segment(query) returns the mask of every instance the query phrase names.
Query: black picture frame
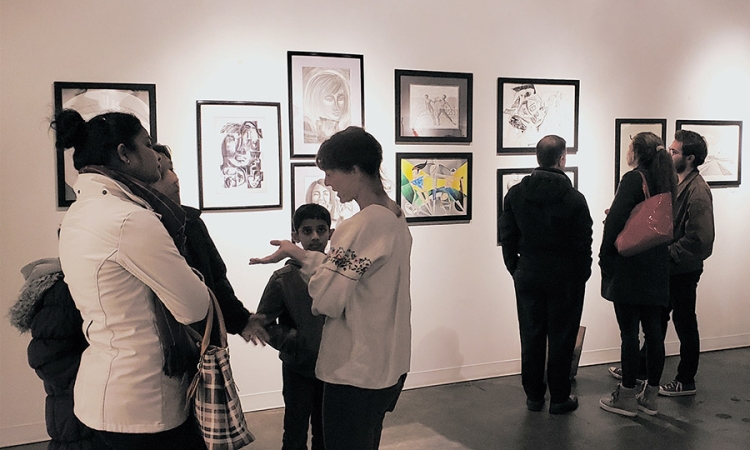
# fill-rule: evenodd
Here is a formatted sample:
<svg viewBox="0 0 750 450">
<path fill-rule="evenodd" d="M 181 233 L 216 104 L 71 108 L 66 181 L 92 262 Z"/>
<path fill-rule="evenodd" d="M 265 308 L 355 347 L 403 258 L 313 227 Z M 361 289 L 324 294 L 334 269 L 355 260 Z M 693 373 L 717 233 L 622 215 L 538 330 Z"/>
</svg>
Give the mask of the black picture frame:
<svg viewBox="0 0 750 450">
<path fill-rule="evenodd" d="M 282 205 L 281 108 L 280 103 L 262 102 L 198 100 L 196 104 L 199 196 L 199 209 L 204 210 L 246 210 L 279 209 Z"/>
<path fill-rule="evenodd" d="M 627 163 L 627 153 L 632 137 L 641 132 L 651 132 L 660 137 L 667 147 L 669 144 L 666 140 L 666 136 L 667 118 L 619 118 L 615 120 L 615 166 L 614 171 L 615 175 L 614 182 L 615 193 L 623 175 L 631 169 Z"/>
<path fill-rule="evenodd" d="M 578 148 L 579 103 L 580 80 L 520 78 L 498 78 L 497 119 L 497 154 L 533 154 L 537 143 L 542 137 L 552 134 L 565 138 L 568 153 L 576 153 Z"/>
<path fill-rule="evenodd" d="M 499 230 L 500 219 L 503 213 L 503 209 L 504 199 L 509 189 L 513 186 L 521 181 L 524 177 L 529 175 L 533 172 L 534 168 L 501 168 L 497 169 L 496 178 L 497 205 L 497 245 L 501 246 Z M 574 189 L 578 189 L 578 166 L 570 166 L 562 170 L 571 178 Z"/>
<path fill-rule="evenodd" d="M 78 111 L 84 119 L 88 121 L 95 116 L 106 112 L 115 111 L 131 113 L 138 117 L 154 142 L 157 142 L 156 111 L 156 84 L 87 82 L 71 82 L 55 81 L 53 85 L 55 115 L 64 109 L 72 109 Z M 56 153 L 57 177 L 57 198 L 58 207 L 69 207 L 76 199 L 73 187 L 78 174 L 73 165 L 73 149 L 62 150 L 57 148 Z"/>
<path fill-rule="evenodd" d="M 688 130 L 696 132 L 705 138 L 708 146 L 708 155 L 704 164 L 698 167 L 701 175 L 710 187 L 739 187 L 741 183 L 742 128 L 744 122 L 729 120 L 676 120 L 676 130 Z"/>
<path fill-rule="evenodd" d="M 340 131 L 351 125 L 364 127 L 364 55 L 354 54 L 289 51 L 287 55 L 288 72 L 290 149 L 291 158 L 309 158 L 315 156 L 321 143 L 335 132 Z M 324 118 L 321 114 L 329 116 Z"/>
<path fill-rule="evenodd" d="M 458 153 L 396 153 L 396 174 L 397 184 L 396 201 L 405 212 L 407 222 L 411 224 L 426 223 L 439 223 L 470 222 L 472 215 L 472 153 L 468 152 Z"/>
<path fill-rule="evenodd" d="M 418 143 L 470 143 L 472 139 L 473 81 L 473 74 L 468 73 L 395 69 L 395 142 L 403 144 Z"/>
</svg>

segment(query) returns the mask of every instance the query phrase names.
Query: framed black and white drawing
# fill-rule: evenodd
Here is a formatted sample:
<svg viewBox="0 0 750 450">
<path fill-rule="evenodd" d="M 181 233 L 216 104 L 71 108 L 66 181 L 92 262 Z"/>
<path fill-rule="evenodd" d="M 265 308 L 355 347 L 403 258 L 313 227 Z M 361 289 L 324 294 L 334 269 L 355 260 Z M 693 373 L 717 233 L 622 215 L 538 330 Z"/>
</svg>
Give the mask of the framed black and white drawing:
<svg viewBox="0 0 750 450">
<path fill-rule="evenodd" d="M 696 132 L 705 138 L 708 146 L 708 155 L 704 163 L 698 167 L 701 175 L 711 187 L 736 187 L 740 185 L 741 181 L 742 126 L 742 121 L 708 120 L 676 120 L 676 130 L 684 129 Z"/>
<path fill-rule="evenodd" d="M 435 72 L 395 69 L 395 91 L 396 143 L 423 143 L 427 142 L 442 143 L 469 143 L 472 139 L 472 95 L 473 73 Z"/>
<path fill-rule="evenodd" d="M 529 175 L 533 172 L 534 168 L 503 168 L 497 170 L 497 221 L 498 219 L 497 228 L 498 232 L 497 239 L 497 246 L 501 245 L 499 233 L 499 222 L 503 212 L 504 199 L 511 187 L 519 183 L 525 177 Z M 564 172 L 570 178 L 574 188 L 578 189 L 578 167 L 565 167 Z"/>
<path fill-rule="evenodd" d="M 342 203 L 333 189 L 324 183 L 325 173 L 313 162 L 291 162 L 292 211 L 292 216 L 299 206 L 309 203 L 315 203 L 325 207 L 331 213 L 331 228 L 335 229 L 339 223 L 352 216 L 360 209 L 355 201 Z"/>
<path fill-rule="evenodd" d="M 497 145 L 497 154 L 505 154 L 534 153 L 537 142 L 546 135 L 558 135 L 566 140 L 568 153 L 576 153 L 578 145 L 579 89 L 579 80 L 566 80 L 519 78 L 498 78 Z"/>
<path fill-rule="evenodd" d="M 615 119 L 615 191 L 616 191 L 622 176 L 632 168 L 628 166 L 627 157 L 629 146 L 633 137 L 642 132 L 651 132 L 660 137 L 667 147 L 669 144 L 666 140 L 666 119 L 659 119 L 628 118 L 624 119 Z"/>
<path fill-rule="evenodd" d="M 216 101 L 197 101 L 197 133 L 199 193 L 199 206 L 201 210 L 263 209 L 280 208 L 282 204 L 281 137 L 280 103 Z"/>
<path fill-rule="evenodd" d="M 469 222 L 471 218 L 472 199 L 471 195 L 472 177 L 472 153 L 396 153 L 397 190 L 396 197 L 397 202 L 405 212 L 407 222 L 412 223 L 459 222 Z"/>
<path fill-rule="evenodd" d="M 287 53 L 288 67 L 290 130 L 290 149 L 292 158 L 315 156 L 320 145 L 333 134 L 350 126 L 364 126 L 364 88 L 363 55 L 324 53 L 292 52 Z"/>
<path fill-rule="evenodd" d="M 143 126 L 149 133 L 153 141 L 156 142 L 156 88 L 154 84 L 108 83 L 76 82 L 54 82 L 54 97 L 55 113 L 65 109 L 77 110 L 86 121 L 101 113 L 114 111 L 132 113 L 140 120 Z M 78 173 L 73 164 L 73 148 L 65 150 L 57 150 L 57 194 L 59 207 L 66 207 L 73 203 L 75 196 L 73 189 Z"/>
</svg>

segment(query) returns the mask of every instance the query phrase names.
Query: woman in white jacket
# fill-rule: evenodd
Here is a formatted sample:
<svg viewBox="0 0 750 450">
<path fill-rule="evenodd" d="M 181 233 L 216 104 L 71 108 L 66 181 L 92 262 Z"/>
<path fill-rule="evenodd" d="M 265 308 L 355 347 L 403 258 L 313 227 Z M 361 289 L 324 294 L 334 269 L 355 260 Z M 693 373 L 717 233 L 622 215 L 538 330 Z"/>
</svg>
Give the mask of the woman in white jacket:
<svg viewBox="0 0 750 450">
<path fill-rule="evenodd" d="M 361 211 L 340 224 L 333 233 L 328 254 L 304 250 L 289 241 L 271 241 L 280 248 L 268 257 L 251 259 L 250 264 L 279 262 L 287 256 L 302 261 L 302 275 L 309 278 L 309 293 L 313 300 L 312 313 L 326 316 L 315 375 L 324 382 L 323 417 L 326 450 L 369 450 L 378 448 L 385 414 L 394 409 L 410 367 L 411 336 L 410 269 L 411 235 L 402 210 L 385 192 L 380 175 L 383 148 L 374 137 L 359 127 L 351 127 L 335 134 L 320 146 L 315 162 L 325 173 L 325 183 L 335 190 L 341 202 L 356 201 Z"/>
<path fill-rule="evenodd" d="M 83 319 L 83 331 L 90 345 L 83 353 L 74 391 L 75 414 L 85 424 L 96 431 L 114 449 L 206 449 L 199 431 L 189 413 L 186 392 L 194 362 L 190 354 L 194 349 L 182 333 L 181 324 L 188 324 L 205 319 L 210 298 L 206 287 L 181 256 L 180 248 L 184 243 L 184 216 L 147 185 L 160 179 L 160 156 L 152 150 L 150 136 L 134 115 L 114 112 L 98 115 L 87 122 L 74 110 L 62 110 L 55 118 L 56 144 L 59 149 L 74 148 L 74 166 L 80 173 L 74 188 L 77 198 L 66 214 L 61 225 L 59 251 L 64 276 Z"/>
</svg>

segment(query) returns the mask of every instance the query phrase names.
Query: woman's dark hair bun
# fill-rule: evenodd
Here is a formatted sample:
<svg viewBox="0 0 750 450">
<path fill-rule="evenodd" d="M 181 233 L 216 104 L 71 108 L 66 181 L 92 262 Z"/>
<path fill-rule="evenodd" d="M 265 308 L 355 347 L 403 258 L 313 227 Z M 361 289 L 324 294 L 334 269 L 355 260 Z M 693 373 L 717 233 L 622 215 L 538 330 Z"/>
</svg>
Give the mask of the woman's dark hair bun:
<svg viewBox="0 0 750 450">
<path fill-rule="evenodd" d="M 86 122 L 83 118 L 77 111 L 69 109 L 65 109 L 56 114 L 54 121 L 51 123 L 51 127 L 56 131 L 56 147 L 59 149 L 65 149 L 73 147 L 81 151 L 85 145 L 87 138 L 87 131 Z"/>
</svg>

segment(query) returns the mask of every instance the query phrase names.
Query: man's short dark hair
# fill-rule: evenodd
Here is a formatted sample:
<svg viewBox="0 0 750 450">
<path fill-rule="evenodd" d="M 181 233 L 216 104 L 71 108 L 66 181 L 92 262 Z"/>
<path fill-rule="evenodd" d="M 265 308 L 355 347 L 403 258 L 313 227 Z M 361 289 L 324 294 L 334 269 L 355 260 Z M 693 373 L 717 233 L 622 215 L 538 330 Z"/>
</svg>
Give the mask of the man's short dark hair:
<svg viewBox="0 0 750 450">
<path fill-rule="evenodd" d="M 677 130 L 675 134 L 675 140 L 682 144 L 682 154 L 685 156 L 693 155 L 695 157 L 694 162 L 694 167 L 698 167 L 704 163 L 708 153 L 707 144 L 704 137 L 694 131 L 686 130 Z"/>
<path fill-rule="evenodd" d="M 549 135 L 542 138 L 538 143 L 536 147 L 536 152 L 538 164 L 542 167 L 554 167 L 566 152 L 566 141 L 562 137 L 554 135 Z"/>
<path fill-rule="evenodd" d="M 331 216 L 329 211 L 324 207 L 318 204 L 312 203 L 304 204 L 297 208 L 293 217 L 293 231 L 298 231 L 299 228 L 304 220 L 312 219 L 315 220 L 321 220 L 325 222 L 330 229 L 331 223 Z"/>
</svg>

